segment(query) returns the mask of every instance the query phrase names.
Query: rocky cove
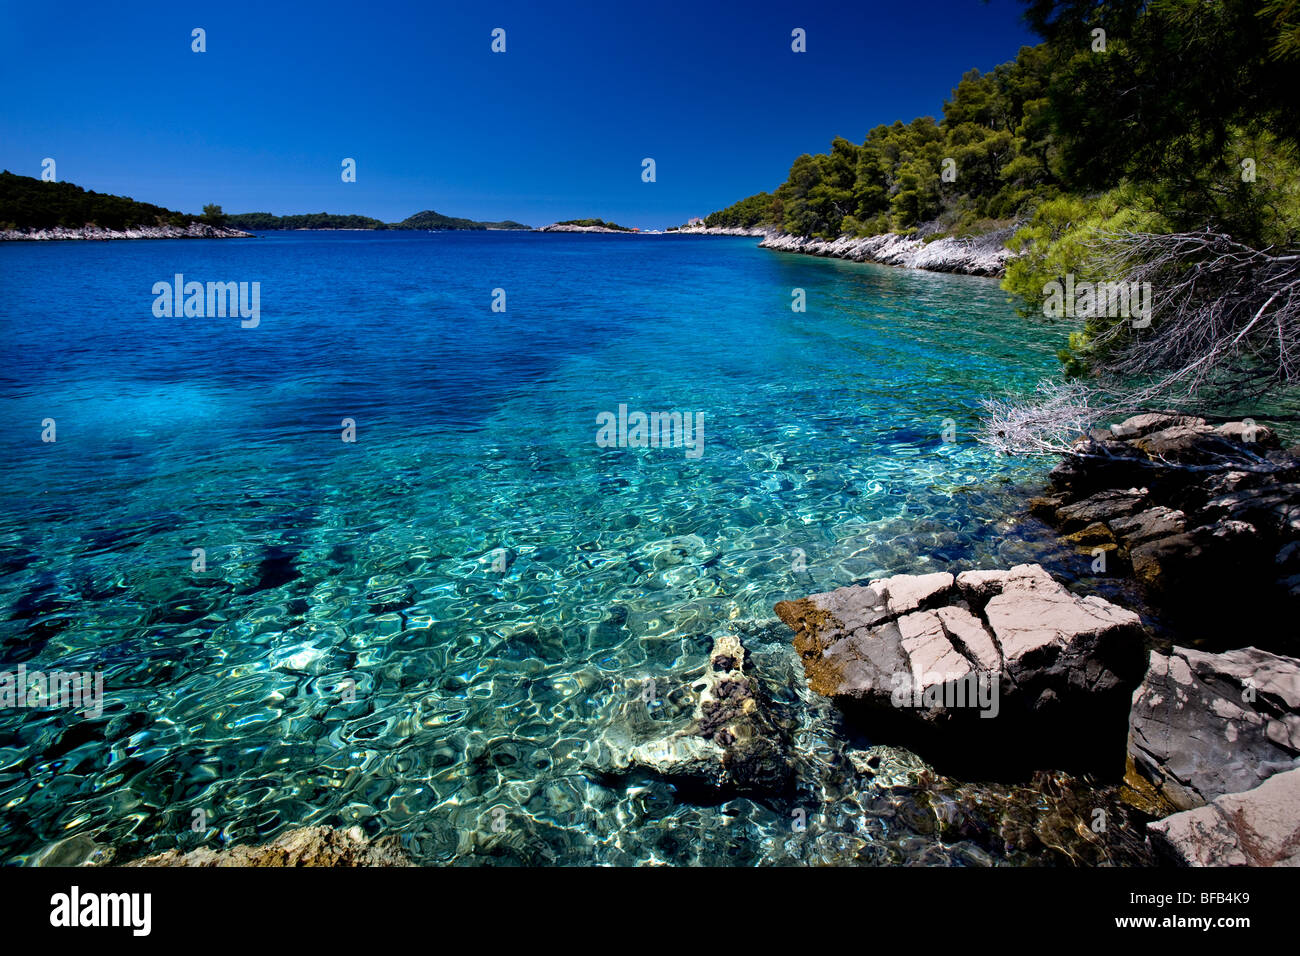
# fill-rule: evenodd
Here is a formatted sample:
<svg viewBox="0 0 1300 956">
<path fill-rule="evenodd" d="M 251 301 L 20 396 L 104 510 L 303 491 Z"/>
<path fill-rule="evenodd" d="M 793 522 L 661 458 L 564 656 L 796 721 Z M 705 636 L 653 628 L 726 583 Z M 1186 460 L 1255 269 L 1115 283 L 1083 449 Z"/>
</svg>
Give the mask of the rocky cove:
<svg viewBox="0 0 1300 956">
<path fill-rule="evenodd" d="M 1133 610 L 1059 581 L 1039 565 L 893 575 L 777 603 L 774 622 L 738 622 L 715 636 L 704 667 L 678 672 L 649 672 L 626 680 L 619 712 L 586 743 L 581 772 L 611 791 L 642 792 L 664 784 L 681 800 L 707 807 L 740 795 L 787 821 L 790 839 L 814 843 L 819 862 L 887 864 L 915 858 L 919 842 L 931 847 L 929 862 L 952 865 L 1300 865 L 1300 671 L 1292 634 L 1188 627 L 1165 575 L 1197 589 L 1228 560 L 1273 569 L 1245 599 L 1255 622 L 1295 621 L 1300 459 L 1269 431 L 1234 421 L 1217 426 L 1187 416 L 1148 414 L 1087 437 L 1052 474 L 1047 492 L 1026 502 L 1023 521 L 1050 521 L 1070 548 L 1101 544 L 1115 574 L 1135 573 L 1146 600 Z M 319 827 L 290 831 L 264 845 L 153 855 L 142 865 L 404 866 L 412 862 L 393 837 Z M 519 837 L 485 827 L 471 837 L 486 853 L 523 862 Z M 997 700 L 958 689 L 979 679 Z M 1180 466 L 1209 460 L 1225 467 L 1182 472 Z M 776 851 L 768 862 L 807 862 Z M 97 848 L 99 863 L 114 858 L 111 848 Z M 1141 477 L 1141 487 L 1111 488 Z"/>
<path fill-rule="evenodd" d="M 124 755 L 102 771 L 139 779 L 135 816 L 96 808 L 92 824 L 60 833 L 82 804 L 62 818 L 34 814 L 49 786 L 22 805 L 52 848 L 41 860 L 131 859 L 269 851 L 269 860 L 308 859 L 282 850 L 291 831 L 327 823 L 352 844 L 397 837 L 412 863 L 435 863 L 1143 865 L 1165 858 L 1149 825 L 1195 801 L 1215 799 L 1280 785 L 1246 769 L 1284 764 L 1285 680 L 1265 680 L 1263 658 L 1220 659 L 1236 651 L 1290 657 L 1278 634 L 1239 623 L 1264 619 L 1264 595 L 1224 595 L 1208 562 L 1205 576 L 1237 627 L 1208 633 L 1172 626 L 1160 589 L 1143 592 L 1144 544 L 1178 577 L 1180 533 L 1206 551 L 1248 522 L 1261 535 L 1256 568 L 1285 551 L 1287 455 L 1278 436 L 1243 422 L 1130 421 L 1092 436 L 1044 488 L 1045 468 L 1008 468 L 969 444 L 937 445 L 933 415 L 899 418 L 917 402 L 914 389 L 893 407 L 854 407 L 844 392 L 832 394 L 788 436 L 763 430 L 813 399 L 820 382 L 809 376 L 806 389 L 727 407 L 757 423 L 738 445 L 760 454 L 704 456 L 736 467 L 709 472 L 683 457 L 603 451 L 598 467 L 555 483 L 590 490 L 591 498 L 547 499 L 535 462 L 506 444 L 502 462 L 520 462 L 497 527 L 547 528 L 547 539 L 480 540 L 484 500 L 448 494 L 444 460 L 500 462 L 477 455 L 428 457 L 429 434 L 412 436 L 412 475 L 439 497 L 417 498 L 384 458 L 350 499 L 384 509 L 369 520 L 376 529 L 404 528 L 411 515 L 461 514 L 462 537 L 431 519 L 383 545 L 366 535 L 372 559 L 351 567 L 348 540 L 253 536 L 245 558 L 211 563 L 241 603 L 216 598 L 207 579 L 132 598 L 170 615 L 157 629 L 217 630 L 167 657 L 183 669 L 210 645 L 244 657 L 248 691 L 222 686 L 211 703 L 156 721 L 151 688 L 188 685 L 147 677 L 136 705 L 110 713 L 106 739 L 150 739 L 168 777 Z M 803 285 L 850 275 L 959 290 L 951 315 L 969 315 L 991 282 L 846 268 L 730 243 L 645 242 L 588 270 L 593 277 L 657 256 L 724 257 L 710 282 L 735 275 L 733 256 L 778 273 L 763 299 L 795 268 Z M 225 741 L 235 720 L 254 722 L 238 735 L 269 741 L 267 762 L 242 764 L 230 784 L 153 797 L 149 781 L 191 775 L 190 748 L 167 730 L 209 723 Z M 1203 770 L 1226 762 L 1217 750 L 1189 753 L 1167 711 L 1180 692 L 1226 714 L 1242 709 L 1234 739 L 1251 738 L 1250 757 L 1216 784 Z M 879 378 L 860 378 L 859 401 L 886 393 L 905 367 L 922 367 L 950 403 L 961 369 L 933 362 L 951 320 L 940 314 L 923 346 Z M 263 613 L 255 642 L 188 614 L 195 594 L 231 620 Z M 262 255 L 263 244 L 310 244 L 315 237 L 273 236 L 255 244 L 198 244 L 232 256 Z M 409 246 L 427 256 L 448 243 L 357 243 L 385 264 Z M 337 702 L 335 687 L 345 674 L 361 677 L 357 703 Z M 1145 685 L 1157 723 L 1134 717 L 1133 693 Z M 374 679 L 348 655 L 350 643 L 384 664 Z M 321 639 L 306 615 L 341 622 L 338 641 Z M 193 809 L 220 807 L 206 834 L 192 831 Z M 361 788 L 354 759 L 339 754 L 338 738 L 367 754 Z M 706 521 L 719 475 L 736 491 Z M 807 551 L 814 574 L 787 571 L 794 546 Z M 275 499 L 301 508 L 303 486 L 279 487 Z M 51 736 L 63 754 L 84 745 L 74 731 Z M 516 241 L 521 252 L 564 244 L 565 237 Z M 330 851 L 311 859 L 373 861 L 373 855 Z M 490 547 L 509 546 L 506 575 L 498 576 Z M 1103 547 L 1105 580 L 1085 573 Z M 891 314 L 888 330 L 928 328 Z M 917 690 L 896 706 L 900 676 Z M 268 516 L 268 528 L 315 518 Z M 747 301 L 732 328 L 739 334 L 752 315 Z M 863 330 L 846 323 L 842 341 L 859 342 Z M 615 587 L 590 587 L 597 574 L 612 574 Z M 1205 687 L 1178 682 L 1184 664 Z M 1243 468 L 1212 469 L 1237 452 Z M 547 527 L 568 505 L 572 524 Z M 543 460 L 570 447 L 540 445 Z M 1007 355 L 1020 349 L 1010 321 Z M 149 255 L 149 243 L 114 253 Z M 988 393 L 980 379 L 961 396 Z M 737 354 L 737 369 L 762 364 Z M 221 743 L 220 760 L 242 760 Z"/>
<path fill-rule="evenodd" d="M 1300 671 L 1294 629 L 1300 586 L 1300 447 L 1285 451 L 1270 430 L 1237 421 L 1216 426 L 1189 416 L 1146 413 L 1085 438 L 1051 475 L 1051 492 L 1027 503 L 1027 511 L 1061 529 L 1068 544 L 1111 557 L 1114 574 L 1134 573 L 1146 600 L 1141 613 L 1062 585 L 1040 566 L 897 575 L 777 604 L 810 693 L 833 704 L 838 732 L 848 745 L 837 757 L 868 793 L 877 788 L 933 814 L 938 838 L 1004 851 L 1035 846 L 1060 862 L 1197 865 L 1300 865 Z M 801 812 L 793 781 L 814 761 L 798 747 L 799 729 L 783 721 L 738 635 L 717 638 L 709 664 L 677 705 L 683 717 L 668 733 L 654 717 L 653 701 L 633 701 L 592 751 L 592 769 L 616 777 L 656 774 L 694 791 L 757 793 Z M 1256 586 L 1221 600 L 1212 585 L 1230 565 Z M 997 707 L 961 687 L 978 679 L 1000 696 Z M 1027 791 L 1042 801 L 1036 811 L 1017 804 Z M 1206 651 L 1179 645 L 1179 640 L 1214 646 Z M 1254 626 L 1242 631 L 1244 608 Z"/>
</svg>

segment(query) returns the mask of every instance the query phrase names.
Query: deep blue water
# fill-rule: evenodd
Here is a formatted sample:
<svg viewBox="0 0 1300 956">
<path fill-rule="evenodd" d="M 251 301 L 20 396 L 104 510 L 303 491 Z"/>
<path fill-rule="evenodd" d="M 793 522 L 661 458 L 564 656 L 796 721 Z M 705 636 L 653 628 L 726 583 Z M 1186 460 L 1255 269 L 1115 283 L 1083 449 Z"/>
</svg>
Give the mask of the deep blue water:
<svg viewBox="0 0 1300 956">
<path fill-rule="evenodd" d="M 585 750 L 640 676 L 701 664 L 718 629 L 744 623 L 760 669 L 808 721 L 804 741 L 814 752 L 828 740 L 828 708 L 806 695 L 772 606 L 778 600 L 891 572 L 1000 564 L 1056 554 L 1005 518 L 1017 484 L 1036 481 L 1040 465 L 995 458 L 970 438 L 980 396 L 1028 387 L 1053 369 L 1063 331 L 1026 327 L 993 281 L 770 253 L 746 239 L 525 234 L 294 233 L 227 241 L 8 243 L 0 247 L 3 504 L 0 511 L 0 668 L 103 669 L 108 704 L 98 720 L 54 710 L 0 710 L 0 861 L 25 862 L 57 840 L 149 851 L 261 839 L 294 825 L 324 823 L 401 833 L 419 861 L 703 862 L 819 859 L 831 850 L 782 846 L 780 812 L 745 800 L 694 808 L 663 785 L 611 789 L 582 771 Z M 261 325 L 245 330 L 237 318 L 155 318 L 151 286 L 178 273 L 193 281 L 260 281 Z M 704 451 L 598 447 L 595 416 L 618 409 L 705 413 Z M 895 826 L 887 859 L 923 858 L 934 841 Z M 491 842 L 483 820 L 498 805 L 514 820 L 510 840 Z M 507 312 L 491 312 L 492 289 L 506 289 Z M 793 288 L 806 290 L 807 313 L 791 312 Z M 189 829 L 198 808 L 212 817 L 203 835 Z M 44 419 L 56 420 L 57 442 L 40 441 Z M 206 549 L 207 571 L 191 570 L 193 548 Z M 356 421 L 356 442 L 341 441 L 343 418 Z M 947 418 L 956 422 L 957 442 L 940 441 Z M 338 688 L 355 681 L 356 703 L 342 702 Z M 873 832 L 864 812 L 842 822 Z M 676 826 L 696 836 L 663 842 Z"/>
</svg>

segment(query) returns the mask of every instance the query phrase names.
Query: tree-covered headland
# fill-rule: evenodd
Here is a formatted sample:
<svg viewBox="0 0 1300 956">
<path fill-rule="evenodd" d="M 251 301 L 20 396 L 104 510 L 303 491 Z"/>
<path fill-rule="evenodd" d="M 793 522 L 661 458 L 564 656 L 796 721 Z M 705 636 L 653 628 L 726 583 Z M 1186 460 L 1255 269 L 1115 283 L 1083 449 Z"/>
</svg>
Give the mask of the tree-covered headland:
<svg viewBox="0 0 1300 956">
<path fill-rule="evenodd" d="M 189 215 L 125 197 L 89 191 L 70 183 L 44 180 L 0 171 L 0 230 L 37 230 L 59 228 L 77 229 L 90 224 L 109 230 L 120 230 L 140 226 L 171 226 L 184 227 L 195 221 L 204 221 L 201 217 Z"/>
<path fill-rule="evenodd" d="M 1141 322 L 1114 316 L 1092 303 L 1065 320 L 1075 323 L 1061 358 L 1076 385 L 1051 393 L 1053 415 L 1077 406 L 1085 386 L 1096 409 L 1146 403 L 1208 407 L 1292 393 L 1300 377 L 1300 0 L 1024 0 L 1026 19 L 1043 41 L 986 74 L 972 69 L 957 83 L 937 122 L 932 116 L 875 127 L 860 144 L 837 136 L 827 153 L 797 157 L 784 184 L 707 216 L 708 226 L 771 226 L 794 234 L 832 238 L 893 232 L 925 238 L 972 235 L 1015 226 L 1009 245 L 1016 252 L 1002 283 L 1028 314 L 1043 314 L 1044 290 L 1051 283 L 1148 283 L 1153 309 Z"/>
</svg>

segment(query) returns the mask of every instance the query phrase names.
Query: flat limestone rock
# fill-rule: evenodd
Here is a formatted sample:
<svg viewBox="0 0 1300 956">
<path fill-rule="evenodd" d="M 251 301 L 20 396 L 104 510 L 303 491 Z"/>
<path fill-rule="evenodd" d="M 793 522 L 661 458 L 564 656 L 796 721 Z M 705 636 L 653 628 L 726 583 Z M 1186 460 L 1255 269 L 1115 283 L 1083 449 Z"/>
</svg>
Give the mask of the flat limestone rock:
<svg viewBox="0 0 1300 956">
<path fill-rule="evenodd" d="M 1156 851 L 1179 865 L 1205 867 L 1238 866 L 1300 866 L 1300 768 L 1276 774 L 1252 790 L 1219 796 L 1206 806 L 1178 813 L 1147 825 L 1148 832 Z"/>
<path fill-rule="evenodd" d="M 1002 656 L 998 646 L 981 621 L 966 608 L 954 605 L 940 608 L 935 612 L 953 645 L 973 666 L 976 670 L 994 672 L 1002 666 Z"/>
<path fill-rule="evenodd" d="M 918 609 L 946 595 L 954 585 L 954 577 L 951 573 L 940 572 L 922 575 L 896 575 L 889 578 L 871 581 L 867 589 L 884 597 L 889 614 L 896 616 Z"/>
<path fill-rule="evenodd" d="M 254 846 L 237 846 L 220 849 L 201 848 L 185 853 L 171 850 L 130 862 L 127 866 L 229 867 L 350 867 L 373 866 L 402 867 L 414 865 L 402 850 L 397 836 L 386 836 L 371 842 L 357 826 L 345 831 L 322 826 L 290 830 L 268 843 Z"/>
<path fill-rule="evenodd" d="M 1153 651 L 1145 679 L 1134 694 L 1129 723 L 1129 753 L 1138 771 L 1153 783 L 1167 800 L 1180 809 L 1194 809 L 1227 794 L 1251 790 L 1273 775 L 1300 766 L 1300 662 L 1251 647 L 1215 654 L 1175 646 L 1167 656 Z"/>
<path fill-rule="evenodd" d="M 1023 565 L 1010 570 L 975 570 L 963 572 L 957 576 L 956 583 L 963 597 L 969 602 L 979 607 L 984 607 L 991 598 L 1001 593 L 1012 578 L 1035 577 L 1047 583 L 1052 581 L 1050 575 L 1038 565 Z"/>
<path fill-rule="evenodd" d="M 1093 596 L 1079 598 L 1053 580 L 1039 576 L 1022 575 L 1009 580 L 1001 593 L 991 598 L 985 608 L 985 617 L 997 643 L 1006 668 L 1014 675 L 1017 670 L 1033 666 L 1029 660 L 1046 648 L 1053 647 L 1064 653 L 1073 653 L 1080 642 L 1090 646 L 1111 630 L 1138 630 L 1141 621 L 1136 614 Z"/>
<path fill-rule="evenodd" d="M 974 680 L 997 681 L 1004 698 L 1021 697 L 1029 710 L 1074 694 L 1108 693 L 1121 688 L 1126 696 L 1141 672 L 1141 637 L 1139 616 L 1096 597 L 1076 597 L 1038 565 L 1021 565 L 1008 570 L 964 572 L 960 574 L 901 575 L 777 604 L 774 611 L 792 630 L 810 688 L 823 696 L 896 710 L 920 699 L 932 702 L 944 696 L 927 694 L 928 690 Z M 951 708 L 928 706 L 915 712 L 924 720 L 951 717 Z M 911 695 L 895 695 L 897 688 L 912 688 Z"/>
<path fill-rule="evenodd" d="M 908 659 L 908 669 L 914 677 L 917 692 L 925 699 L 927 692 L 938 695 L 930 699 L 943 700 L 943 686 L 961 681 L 974 673 L 972 665 L 955 645 L 939 615 L 933 611 L 918 611 L 898 618 L 897 625 L 901 640 L 900 645 Z"/>
</svg>

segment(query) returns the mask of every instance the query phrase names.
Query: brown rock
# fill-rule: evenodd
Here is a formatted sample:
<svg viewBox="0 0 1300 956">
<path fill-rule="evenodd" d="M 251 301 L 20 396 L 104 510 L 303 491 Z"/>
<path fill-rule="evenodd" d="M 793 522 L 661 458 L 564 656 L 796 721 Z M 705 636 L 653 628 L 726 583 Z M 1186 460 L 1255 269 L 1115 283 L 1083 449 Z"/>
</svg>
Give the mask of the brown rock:
<svg viewBox="0 0 1300 956">
<path fill-rule="evenodd" d="M 1065 536 L 1065 540 L 1077 546 L 1088 548 L 1100 545 L 1115 545 L 1115 536 L 1107 525 L 1101 522 L 1095 522 L 1080 530 Z"/>
<path fill-rule="evenodd" d="M 1220 796 L 1204 807 L 1179 813 L 1149 824 L 1147 829 L 1157 852 L 1179 865 L 1203 867 L 1252 866 L 1300 866 L 1300 768 L 1274 775 L 1254 789 Z"/>
<path fill-rule="evenodd" d="M 129 866 L 235 867 L 320 867 L 409 866 L 413 865 L 401 848 L 398 837 L 391 835 L 372 841 L 365 837 L 358 826 L 345 831 L 317 825 L 288 831 L 269 843 L 253 846 L 244 845 L 220 849 L 201 848 L 185 853 L 171 850 L 130 862 Z"/>
</svg>

